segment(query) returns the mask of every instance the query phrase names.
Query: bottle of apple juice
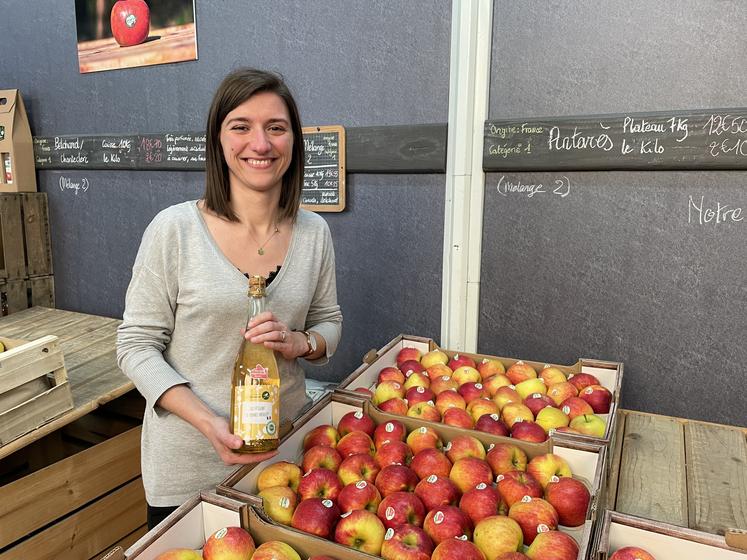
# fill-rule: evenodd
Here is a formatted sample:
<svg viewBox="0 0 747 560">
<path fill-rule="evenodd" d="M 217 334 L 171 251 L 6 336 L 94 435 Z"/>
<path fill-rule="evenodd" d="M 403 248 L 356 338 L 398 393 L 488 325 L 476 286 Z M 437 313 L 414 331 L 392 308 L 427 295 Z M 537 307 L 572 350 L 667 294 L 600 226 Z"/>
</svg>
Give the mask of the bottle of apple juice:
<svg viewBox="0 0 747 560">
<path fill-rule="evenodd" d="M 245 443 L 236 451 L 242 453 L 258 453 L 276 449 L 278 445 L 280 378 L 274 351 L 262 345 L 243 340 L 233 367 L 230 429 L 232 433 L 241 437 Z M 257 315 L 265 311 L 265 278 L 259 275 L 249 277 L 249 288 L 250 310 L 248 322 Z"/>
</svg>

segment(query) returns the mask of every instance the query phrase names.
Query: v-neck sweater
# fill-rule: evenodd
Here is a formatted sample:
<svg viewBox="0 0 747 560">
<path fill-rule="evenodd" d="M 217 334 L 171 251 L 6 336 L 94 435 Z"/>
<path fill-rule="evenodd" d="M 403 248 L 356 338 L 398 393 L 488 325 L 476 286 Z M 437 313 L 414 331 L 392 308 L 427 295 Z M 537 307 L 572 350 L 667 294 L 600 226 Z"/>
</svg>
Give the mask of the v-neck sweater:
<svg viewBox="0 0 747 560">
<path fill-rule="evenodd" d="M 142 435 L 142 476 L 148 503 L 153 506 L 178 506 L 199 490 L 219 483 L 238 467 L 224 465 L 210 443 L 195 427 L 155 403 L 169 387 L 185 384 L 217 414 L 228 417 L 230 406 L 231 379 L 233 364 L 242 340 L 240 331 L 245 325 L 249 309 L 247 278 L 226 257 L 215 242 L 194 200 L 167 208 L 158 214 L 145 231 L 133 268 L 132 278 L 127 291 L 123 322 L 118 330 L 117 345 L 118 365 L 147 400 Z M 341 335 L 342 315 L 337 301 L 334 251 L 328 225 L 319 215 L 301 209 L 295 221 L 287 254 L 276 277 L 266 290 L 267 308 L 293 330 L 313 330 L 325 338 L 327 355 L 310 363 L 324 364 L 336 349 Z M 308 405 L 304 372 L 297 360 L 287 360 L 277 353 L 281 379 L 281 420 L 292 420 Z"/>
</svg>

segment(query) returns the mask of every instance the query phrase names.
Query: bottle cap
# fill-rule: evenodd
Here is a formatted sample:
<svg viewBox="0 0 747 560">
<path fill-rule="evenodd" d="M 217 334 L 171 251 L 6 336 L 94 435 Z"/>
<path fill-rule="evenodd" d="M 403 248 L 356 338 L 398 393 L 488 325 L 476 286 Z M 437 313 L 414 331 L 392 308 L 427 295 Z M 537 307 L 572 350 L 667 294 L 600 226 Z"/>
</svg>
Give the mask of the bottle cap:
<svg viewBox="0 0 747 560">
<path fill-rule="evenodd" d="M 265 294 L 266 281 L 264 277 L 260 275 L 254 275 L 249 277 L 249 297 L 263 297 Z"/>
</svg>

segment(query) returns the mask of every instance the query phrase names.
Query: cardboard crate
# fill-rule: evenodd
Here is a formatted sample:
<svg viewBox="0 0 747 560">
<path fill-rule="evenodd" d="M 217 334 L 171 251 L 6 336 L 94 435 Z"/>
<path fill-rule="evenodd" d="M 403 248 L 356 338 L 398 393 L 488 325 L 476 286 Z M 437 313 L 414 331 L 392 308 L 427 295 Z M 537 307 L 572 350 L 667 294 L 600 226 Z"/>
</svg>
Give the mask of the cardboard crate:
<svg viewBox="0 0 747 560">
<path fill-rule="evenodd" d="M 5 345 L 6 350 L 0 354 L 0 447 L 73 408 L 73 401 L 65 367 L 63 354 L 56 336 L 45 336 L 32 342 L 0 337 L 0 341 Z"/>
<path fill-rule="evenodd" d="M 216 489 L 218 493 L 261 508 L 261 500 L 258 496 L 257 479 L 264 468 L 278 461 L 287 461 L 300 464 L 303 453 L 303 439 L 306 433 L 318 426 L 326 424 L 336 425 L 344 414 L 353 411 L 362 411 L 370 416 L 377 425 L 392 420 L 401 421 L 410 432 L 424 425 L 434 428 L 445 443 L 458 435 L 470 434 L 482 442 L 488 449 L 492 443 L 509 442 L 522 448 L 529 458 L 552 452 L 564 458 L 568 463 L 575 477 L 583 481 L 590 490 L 592 497 L 584 526 L 573 528 L 561 528 L 575 538 L 580 547 L 579 560 L 588 558 L 597 509 L 602 502 L 605 490 L 606 450 L 603 446 L 586 444 L 576 445 L 570 442 L 565 446 L 555 445 L 549 440 L 543 443 L 531 443 L 436 423 L 424 422 L 417 419 L 389 414 L 376 409 L 368 400 L 342 393 L 335 393 L 324 398 L 311 410 L 294 424 L 294 430 L 280 445 L 276 456 L 261 463 L 241 467 L 220 484 Z"/>
<path fill-rule="evenodd" d="M 601 521 L 599 538 L 593 560 L 607 560 L 617 549 L 627 546 L 637 546 L 649 552 L 658 560 L 747 560 L 747 540 L 744 534 L 740 536 L 734 531 L 734 546 L 730 546 L 725 537 L 702 532 L 611 511 L 606 511 Z"/>
<path fill-rule="evenodd" d="M 17 88 L 8 90 L 0 90 L 0 192 L 33 192 L 37 191 L 34 157 L 33 142 L 28 119 L 20 92 Z"/>
<path fill-rule="evenodd" d="M 521 358 L 510 358 L 464 352 L 459 352 L 440 348 L 451 358 L 457 353 L 471 357 L 477 362 L 485 358 L 500 360 L 506 368 L 520 360 L 531 365 L 538 371 L 549 365 L 560 368 L 566 375 L 580 373 L 589 373 L 597 377 L 602 385 L 612 392 L 612 401 L 609 413 L 605 415 L 598 415 L 606 421 L 606 430 L 604 436 L 599 438 L 579 434 L 561 433 L 554 434 L 553 438 L 575 441 L 591 441 L 608 447 L 613 444 L 615 436 L 616 416 L 620 401 L 620 391 L 623 374 L 623 363 L 591 359 L 580 359 L 573 365 L 548 364 Z M 399 351 L 406 347 L 414 347 L 424 353 L 440 347 L 432 339 L 408 335 L 400 335 L 378 350 L 371 350 L 364 356 L 362 365 L 341 382 L 338 389 L 350 392 L 358 388 L 371 389 L 376 383 L 379 371 L 384 367 L 396 365 L 396 357 Z"/>
</svg>

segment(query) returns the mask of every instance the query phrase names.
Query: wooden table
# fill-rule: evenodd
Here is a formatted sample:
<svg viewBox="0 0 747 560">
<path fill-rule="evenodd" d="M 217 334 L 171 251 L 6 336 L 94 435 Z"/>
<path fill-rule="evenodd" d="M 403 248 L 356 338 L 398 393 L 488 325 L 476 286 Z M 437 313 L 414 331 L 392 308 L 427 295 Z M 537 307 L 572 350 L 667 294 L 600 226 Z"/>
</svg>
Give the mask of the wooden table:
<svg viewBox="0 0 747 560">
<path fill-rule="evenodd" d="M 723 534 L 727 528 L 747 529 L 747 429 L 630 411 L 620 410 L 616 445 L 611 454 L 607 509 L 716 534 Z"/>
<path fill-rule="evenodd" d="M 74 409 L 33 431 L 0 447 L 0 459 L 5 457 L 62 427 L 84 416 L 104 404 L 134 389 L 134 385 L 117 367 L 115 347 L 116 330 L 121 320 L 41 307 L 34 307 L 0 318 L 0 334 L 7 337 L 33 340 L 46 335 L 58 336 L 63 352 L 74 403 Z"/>
</svg>

